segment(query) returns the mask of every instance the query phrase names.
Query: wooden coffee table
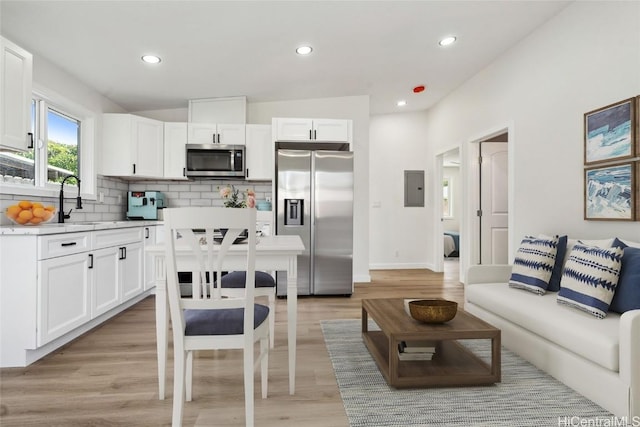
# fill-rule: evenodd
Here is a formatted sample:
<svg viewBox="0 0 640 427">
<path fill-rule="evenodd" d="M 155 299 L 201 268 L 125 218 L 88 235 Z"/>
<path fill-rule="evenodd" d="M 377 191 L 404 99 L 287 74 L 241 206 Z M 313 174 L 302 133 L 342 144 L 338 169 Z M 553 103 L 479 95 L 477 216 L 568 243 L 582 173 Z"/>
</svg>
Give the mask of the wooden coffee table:
<svg viewBox="0 0 640 427">
<path fill-rule="evenodd" d="M 404 309 L 404 299 L 363 299 L 362 304 L 362 333 L 364 342 L 374 359 L 388 384 L 397 388 L 421 387 L 462 386 L 492 384 L 501 381 L 501 331 L 463 310 L 458 310 L 455 318 L 443 324 L 427 324 L 416 321 Z M 435 352 L 431 360 L 409 361 L 399 359 L 398 344 L 403 341 L 407 342 L 430 341 L 434 342 Z M 491 365 L 486 363 L 457 341 L 460 339 L 490 339 L 492 344 Z M 380 331 L 369 331 L 368 326 L 369 316 L 380 327 Z"/>
</svg>

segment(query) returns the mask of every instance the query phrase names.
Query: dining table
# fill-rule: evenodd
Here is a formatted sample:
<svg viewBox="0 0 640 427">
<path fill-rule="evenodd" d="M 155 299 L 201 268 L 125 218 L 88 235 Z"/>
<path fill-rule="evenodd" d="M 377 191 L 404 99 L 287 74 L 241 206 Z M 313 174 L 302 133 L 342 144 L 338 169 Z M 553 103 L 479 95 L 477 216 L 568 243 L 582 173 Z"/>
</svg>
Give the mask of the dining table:
<svg viewBox="0 0 640 427">
<path fill-rule="evenodd" d="M 256 246 L 255 266 L 256 270 L 275 272 L 286 272 L 287 304 L 287 320 L 289 384 L 289 392 L 292 396 L 295 392 L 297 313 L 297 257 L 306 249 L 300 237 L 296 235 L 259 236 Z M 155 292 L 155 304 L 159 393 L 159 399 L 163 400 L 165 396 L 169 325 L 168 304 L 166 290 L 165 244 L 146 245 L 145 251 L 153 260 L 156 287 Z M 223 270 L 227 271 L 244 270 L 246 266 L 246 244 L 234 244 L 224 258 Z M 190 255 L 190 250 L 186 246 L 182 248 L 178 246 L 176 250 L 177 263 L 187 271 L 191 268 L 197 271 L 196 260 Z"/>
</svg>

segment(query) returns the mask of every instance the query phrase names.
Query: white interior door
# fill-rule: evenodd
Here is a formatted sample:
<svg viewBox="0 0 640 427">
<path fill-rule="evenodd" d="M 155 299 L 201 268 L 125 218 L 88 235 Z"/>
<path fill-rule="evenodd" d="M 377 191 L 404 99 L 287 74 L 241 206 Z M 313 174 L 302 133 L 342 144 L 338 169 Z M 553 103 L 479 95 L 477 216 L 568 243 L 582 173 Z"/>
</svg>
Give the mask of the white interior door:
<svg viewBox="0 0 640 427">
<path fill-rule="evenodd" d="M 481 147 L 482 164 L 480 169 L 481 181 L 480 195 L 481 199 L 480 240 L 481 264 L 507 264 L 509 251 L 508 244 L 508 142 L 482 142 Z"/>
</svg>

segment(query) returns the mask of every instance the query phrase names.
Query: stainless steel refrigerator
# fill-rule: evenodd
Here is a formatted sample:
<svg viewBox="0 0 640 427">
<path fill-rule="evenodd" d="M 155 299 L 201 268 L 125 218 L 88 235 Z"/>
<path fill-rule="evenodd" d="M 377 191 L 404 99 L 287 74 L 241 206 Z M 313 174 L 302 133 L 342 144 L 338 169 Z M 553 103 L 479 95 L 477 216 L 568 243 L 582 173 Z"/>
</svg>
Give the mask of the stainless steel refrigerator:
<svg viewBox="0 0 640 427">
<path fill-rule="evenodd" d="M 353 256 L 353 153 L 348 151 L 337 151 L 336 147 L 343 148 L 342 144 L 292 144 L 276 144 L 276 234 L 281 235 L 300 235 L 305 246 L 305 252 L 298 257 L 298 295 L 351 295 L 353 291 L 352 260 Z M 278 273 L 277 282 L 277 296 L 285 296 L 287 291 L 283 273 Z"/>
</svg>

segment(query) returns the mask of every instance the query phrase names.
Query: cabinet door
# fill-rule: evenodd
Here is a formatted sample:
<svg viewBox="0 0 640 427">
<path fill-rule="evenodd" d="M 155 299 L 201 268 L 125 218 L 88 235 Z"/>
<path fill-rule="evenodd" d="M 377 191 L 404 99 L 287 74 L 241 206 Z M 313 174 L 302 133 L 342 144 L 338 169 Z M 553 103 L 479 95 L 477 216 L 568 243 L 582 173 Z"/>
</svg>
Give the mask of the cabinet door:
<svg viewBox="0 0 640 427">
<path fill-rule="evenodd" d="M 121 302 L 121 297 L 119 279 L 119 252 L 117 247 L 112 247 L 92 251 L 93 260 L 92 273 L 92 300 L 91 309 L 92 319 L 104 313 L 117 306 Z"/>
<path fill-rule="evenodd" d="M 0 147 L 13 150 L 26 151 L 31 143 L 28 133 L 31 132 L 31 113 L 30 109 L 32 88 L 32 55 L 25 50 L 1 37 L 0 68 Z"/>
<path fill-rule="evenodd" d="M 156 286 L 155 277 L 155 270 L 154 259 L 152 256 L 145 254 L 144 271 L 144 289 L 145 291 L 152 288 Z M 144 248 L 150 245 L 156 245 L 157 227 L 155 226 L 151 226 L 149 227 L 144 227 Z"/>
<path fill-rule="evenodd" d="M 126 301 L 142 292 L 144 287 L 143 276 L 143 247 L 142 242 L 130 244 L 120 249 L 122 253 L 120 261 L 120 275 L 122 294 L 122 302 Z"/>
<path fill-rule="evenodd" d="M 186 179 L 185 169 L 186 165 L 186 154 L 187 134 L 187 123 L 164 123 L 164 177 L 172 179 Z"/>
<path fill-rule="evenodd" d="M 200 144 L 217 143 L 217 126 L 214 124 L 188 123 L 188 143 L 193 144 Z"/>
<path fill-rule="evenodd" d="M 247 167 L 246 176 L 248 180 L 272 180 L 274 169 L 274 145 L 272 141 L 272 133 L 270 125 L 246 125 L 246 163 Z"/>
<path fill-rule="evenodd" d="M 136 149 L 135 170 L 134 175 L 142 177 L 163 178 L 164 158 L 163 123 L 156 121 L 135 116 L 133 126 L 134 138 Z"/>
<path fill-rule="evenodd" d="M 315 119 L 313 122 L 313 139 L 319 141 L 342 141 L 349 142 L 349 131 L 348 120 L 322 119 Z"/>
<path fill-rule="evenodd" d="M 90 320 L 91 316 L 90 299 L 89 254 L 85 253 L 71 255 L 43 260 L 38 262 L 39 273 L 38 286 L 38 346 L 41 346 L 63 335 Z"/>
<path fill-rule="evenodd" d="M 219 136 L 218 142 L 222 144 L 231 145 L 245 145 L 245 124 L 217 124 L 217 132 Z"/>
<path fill-rule="evenodd" d="M 275 119 L 277 140 L 280 141 L 310 141 L 312 136 L 312 128 L 313 122 L 311 119 L 283 118 L 283 119 Z"/>
</svg>

